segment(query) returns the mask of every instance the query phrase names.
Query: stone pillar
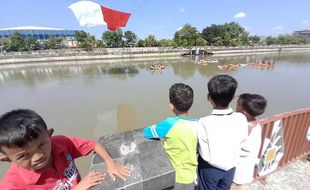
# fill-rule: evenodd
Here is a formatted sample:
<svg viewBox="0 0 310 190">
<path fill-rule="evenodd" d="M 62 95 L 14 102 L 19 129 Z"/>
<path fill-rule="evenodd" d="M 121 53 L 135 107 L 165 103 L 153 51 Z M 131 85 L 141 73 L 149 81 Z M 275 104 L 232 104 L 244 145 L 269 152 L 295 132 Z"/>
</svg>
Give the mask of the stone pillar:
<svg viewBox="0 0 310 190">
<path fill-rule="evenodd" d="M 143 130 L 130 130 L 132 131 L 116 134 L 106 135 L 98 139 L 99 143 L 103 145 L 109 153 L 115 162 L 130 167 L 131 175 L 124 181 L 118 178 L 113 182 L 107 173 L 107 168 L 105 162 L 95 154 L 92 161 L 91 171 L 100 171 L 107 174 L 105 178 L 100 185 L 96 186 L 90 189 L 97 190 L 155 190 L 172 189 L 175 182 L 175 172 L 160 140 L 151 140 L 143 138 Z"/>
</svg>

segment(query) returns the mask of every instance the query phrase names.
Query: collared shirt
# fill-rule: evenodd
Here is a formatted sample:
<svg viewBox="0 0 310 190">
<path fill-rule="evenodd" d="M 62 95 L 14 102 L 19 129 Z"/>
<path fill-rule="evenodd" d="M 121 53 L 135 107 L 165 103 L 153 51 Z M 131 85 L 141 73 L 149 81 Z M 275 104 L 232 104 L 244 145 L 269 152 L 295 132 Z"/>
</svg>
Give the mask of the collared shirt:
<svg viewBox="0 0 310 190">
<path fill-rule="evenodd" d="M 184 184 L 190 184 L 194 182 L 196 176 L 197 160 L 197 153 L 196 155 L 198 141 L 196 132 L 198 123 L 196 119 L 190 119 L 182 117 L 177 116 L 175 117 L 171 117 L 157 124 L 151 126 L 144 129 L 144 137 L 149 138 L 164 138 L 164 147 L 167 154 L 175 170 L 176 174 L 176 182 Z"/>
<path fill-rule="evenodd" d="M 234 112 L 231 108 L 221 110 L 213 109 L 210 115 L 199 119 L 199 124 L 197 129 L 197 133 L 199 144 L 199 153 L 202 158 L 210 164 L 218 168 L 226 171 L 236 166 L 240 152 L 241 147 L 241 143 L 247 138 L 248 132 L 248 126 L 246 118 L 243 114 Z"/>
<path fill-rule="evenodd" d="M 80 175 L 78 170 L 75 164 L 74 159 L 82 156 L 88 155 L 95 148 L 96 142 L 84 139 L 62 136 L 54 136 L 51 138 L 52 148 L 52 152 L 54 163 L 55 168 L 49 168 L 41 172 L 37 172 L 18 167 L 16 164 L 12 164 L 10 168 L 2 180 L 0 184 L 1 190 L 17 190 L 21 189 L 26 190 L 66 190 L 71 188 L 77 184 L 81 180 Z"/>
</svg>

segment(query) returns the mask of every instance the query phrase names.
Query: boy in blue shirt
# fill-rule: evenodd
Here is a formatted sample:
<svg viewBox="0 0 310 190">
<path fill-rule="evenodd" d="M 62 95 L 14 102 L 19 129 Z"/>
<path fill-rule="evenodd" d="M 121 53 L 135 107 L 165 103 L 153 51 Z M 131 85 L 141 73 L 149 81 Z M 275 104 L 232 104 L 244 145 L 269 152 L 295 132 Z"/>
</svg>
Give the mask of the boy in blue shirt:
<svg viewBox="0 0 310 190">
<path fill-rule="evenodd" d="M 191 107 L 193 103 L 194 92 L 191 87 L 182 83 L 177 83 L 172 85 L 169 91 L 170 102 L 169 105 L 170 108 L 175 115 L 174 117 L 170 117 L 159 123 L 148 127 L 144 129 L 144 137 L 149 138 L 164 138 L 164 147 L 167 154 L 175 170 L 176 174 L 176 183 L 173 189 L 193 190 L 195 185 L 194 181 L 196 177 L 197 159 L 196 153 L 197 143 L 197 135 L 196 130 L 197 124 L 197 120 L 188 118 L 188 111 Z"/>
</svg>

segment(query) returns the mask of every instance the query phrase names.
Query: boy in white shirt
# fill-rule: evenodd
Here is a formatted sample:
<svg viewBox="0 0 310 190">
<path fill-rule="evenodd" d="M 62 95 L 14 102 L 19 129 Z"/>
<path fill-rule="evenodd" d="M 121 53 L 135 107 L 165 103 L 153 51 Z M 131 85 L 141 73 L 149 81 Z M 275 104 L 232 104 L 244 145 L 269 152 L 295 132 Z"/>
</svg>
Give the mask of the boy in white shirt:
<svg viewBox="0 0 310 190">
<path fill-rule="evenodd" d="M 213 109 L 210 115 L 202 118 L 200 118 L 197 132 L 199 143 L 198 175 L 198 182 L 200 190 L 229 190 L 232 183 L 241 147 L 241 143 L 246 139 L 248 132 L 247 126 L 248 126 L 246 118 L 243 114 L 234 112 L 229 106 L 230 103 L 234 97 L 237 86 L 237 81 L 232 77 L 228 75 L 219 75 L 210 79 L 208 83 L 208 100 L 212 104 Z"/>
</svg>

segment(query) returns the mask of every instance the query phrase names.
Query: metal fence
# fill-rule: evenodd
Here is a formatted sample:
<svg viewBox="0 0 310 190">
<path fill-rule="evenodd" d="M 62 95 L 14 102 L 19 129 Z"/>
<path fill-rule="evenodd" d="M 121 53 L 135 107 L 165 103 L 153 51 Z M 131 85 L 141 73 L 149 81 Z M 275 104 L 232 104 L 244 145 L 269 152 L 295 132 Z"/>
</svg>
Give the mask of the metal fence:
<svg viewBox="0 0 310 190">
<path fill-rule="evenodd" d="M 277 146 L 281 146 L 283 153 L 280 154 L 281 158 L 277 164 L 276 168 L 285 166 L 295 160 L 300 158 L 305 155 L 310 153 L 310 142 L 307 138 L 307 135 L 309 135 L 310 119 L 310 108 L 302 109 L 277 115 L 270 118 L 261 120 L 262 130 L 262 142 L 260 151 L 259 156 L 263 161 L 266 165 L 271 163 L 272 164 L 278 155 L 277 156 L 277 152 L 270 151 L 268 155 L 266 153 L 266 148 L 264 151 L 264 141 L 269 140 L 276 140 L 281 142 Z M 277 125 L 277 123 L 280 126 L 278 130 L 278 137 L 274 129 Z M 255 175 L 258 179 L 258 170 Z M 280 147 L 273 149 L 278 151 Z M 264 176 L 263 174 L 259 176 Z M 272 150 L 272 148 L 269 149 Z"/>
</svg>

